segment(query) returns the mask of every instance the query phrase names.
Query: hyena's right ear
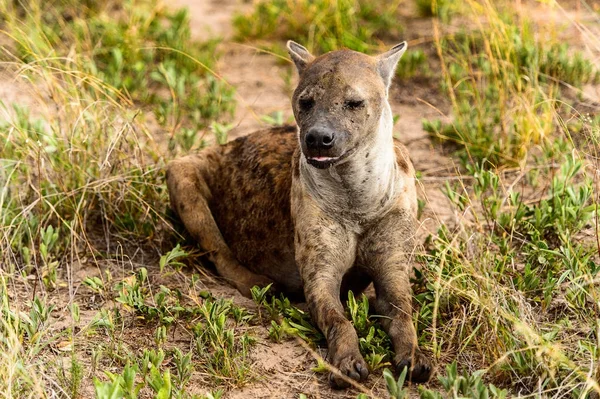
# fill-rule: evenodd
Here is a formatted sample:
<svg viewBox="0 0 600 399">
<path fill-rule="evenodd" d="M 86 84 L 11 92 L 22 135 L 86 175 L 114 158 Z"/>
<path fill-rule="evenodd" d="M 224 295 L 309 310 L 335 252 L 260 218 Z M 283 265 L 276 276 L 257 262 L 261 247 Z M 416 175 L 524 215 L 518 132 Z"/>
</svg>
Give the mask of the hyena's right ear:
<svg viewBox="0 0 600 399">
<path fill-rule="evenodd" d="M 289 40 L 287 43 L 287 47 L 289 54 L 294 62 L 300 75 L 308 64 L 314 60 L 315 58 L 305 47 L 293 41 Z"/>
</svg>

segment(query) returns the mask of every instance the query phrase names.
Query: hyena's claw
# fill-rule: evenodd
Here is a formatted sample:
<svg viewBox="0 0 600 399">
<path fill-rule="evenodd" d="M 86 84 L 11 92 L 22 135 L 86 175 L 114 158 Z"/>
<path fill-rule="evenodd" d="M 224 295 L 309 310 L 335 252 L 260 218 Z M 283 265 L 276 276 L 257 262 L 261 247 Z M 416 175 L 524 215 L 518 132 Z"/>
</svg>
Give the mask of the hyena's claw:
<svg viewBox="0 0 600 399">
<path fill-rule="evenodd" d="M 369 373 L 367 364 L 360 355 L 356 356 L 351 355 L 342 359 L 338 365 L 334 364 L 342 375 L 332 371 L 329 376 L 329 380 L 330 384 L 333 388 L 340 389 L 349 387 L 350 385 L 348 378 L 358 381 L 365 381 Z"/>
<path fill-rule="evenodd" d="M 429 361 L 423 353 L 417 350 L 412 357 L 407 357 L 396 363 L 396 373 L 399 374 L 406 368 L 410 369 L 406 380 L 417 383 L 424 383 L 428 381 L 432 373 L 432 367 Z"/>
</svg>

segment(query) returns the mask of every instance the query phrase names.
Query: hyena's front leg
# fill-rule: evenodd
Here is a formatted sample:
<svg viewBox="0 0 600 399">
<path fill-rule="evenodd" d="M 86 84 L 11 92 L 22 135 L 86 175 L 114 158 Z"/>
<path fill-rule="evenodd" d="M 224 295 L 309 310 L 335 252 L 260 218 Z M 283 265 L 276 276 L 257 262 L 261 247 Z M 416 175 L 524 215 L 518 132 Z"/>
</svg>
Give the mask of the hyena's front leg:
<svg viewBox="0 0 600 399">
<path fill-rule="evenodd" d="M 349 386 L 347 377 L 359 381 L 365 380 L 368 375 L 368 367 L 359 350 L 358 337 L 350 321 L 346 318 L 340 298 L 340 288 L 343 275 L 353 266 L 356 250 L 356 237 L 342 226 L 322 216 L 316 217 L 304 213 L 296 222 L 296 234 L 295 241 L 296 259 L 303 280 L 305 297 L 312 318 L 326 337 L 328 346 L 328 359 L 346 378 L 335 372 L 330 373 L 330 384 L 336 388 L 344 388 Z"/>
<path fill-rule="evenodd" d="M 203 172 L 210 171 L 210 163 L 199 155 L 191 155 L 169 162 L 167 173 L 167 183 L 172 209 L 176 212 L 190 234 L 199 244 L 202 249 L 208 252 L 209 260 L 214 263 L 218 273 L 247 297 L 251 296 L 250 289 L 254 286 L 265 286 L 273 282 L 267 277 L 256 274 L 240 264 L 224 240 L 209 208 L 208 203 L 210 196 L 210 190 L 203 176 Z"/>
<path fill-rule="evenodd" d="M 432 370 L 429 360 L 418 347 L 416 331 L 412 319 L 412 294 L 409 277 L 412 271 L 411 262 L 414 250 L 413 239 L 415 232 L 414 221 L 409 212 L 395 211 L 387 215 L 385 219 L 366 235 L 359 249 L 360 263 L 366 265 L 373 279 L 376 292 L 375 307 L 377 314 L 382 315 L 381 322 L 383 327 L 391 338 L 395 352 L 394 363 L 399 374 L 404 368 L 410 369 L 407 378 L 414 382 L 426 382 L 430 377 Z"/>
</svg>

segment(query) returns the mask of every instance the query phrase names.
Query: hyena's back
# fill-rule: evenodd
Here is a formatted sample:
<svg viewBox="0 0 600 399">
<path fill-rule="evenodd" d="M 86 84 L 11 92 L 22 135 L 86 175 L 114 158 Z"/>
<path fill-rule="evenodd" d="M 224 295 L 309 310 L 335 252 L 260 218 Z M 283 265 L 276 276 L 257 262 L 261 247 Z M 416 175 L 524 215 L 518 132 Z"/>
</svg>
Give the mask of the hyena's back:
<svg viewBox="0 0 600 399">
<path fill-rule="evenodd" d="M 294 232 L 290 212 L 290 193 L 292 178 L 292 160 L 297 147 L 296 126 L 286 126 L 277 128 L 265 129 L 237 139 L 223 146 L 202 152 L 198 156 L 204 159 L 203 164 L 206 168 L 203 174 L 210 191 L 208 198 L 209 207 L 225 241 L 240 263 L 255 272 L 269 277 L 278 283 L 286 292 L 301 292 L 302 284 L 294 258 Z"/>
</svg>

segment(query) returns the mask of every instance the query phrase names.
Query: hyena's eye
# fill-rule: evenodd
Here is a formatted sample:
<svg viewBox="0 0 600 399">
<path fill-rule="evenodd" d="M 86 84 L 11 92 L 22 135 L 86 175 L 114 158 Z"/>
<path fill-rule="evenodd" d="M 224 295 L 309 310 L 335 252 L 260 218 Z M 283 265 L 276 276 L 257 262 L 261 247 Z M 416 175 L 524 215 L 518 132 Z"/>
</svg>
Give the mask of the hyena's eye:
<svg viewBox="0 0 600 399">
<path fill-rule="evenodd" d="M 301 98 L 299 101 L 299 106 L 302 111 L 308 111 L 314 107 L 315 102 L 313 98 Z"/>
<path fill-rule="evenodd" d="M 346 100 L 344 104 L 344 108 L 351 110 L 355 110 L 363 107 L 364 105 L 364 101 L 362 100 Z"/>
</svg>

